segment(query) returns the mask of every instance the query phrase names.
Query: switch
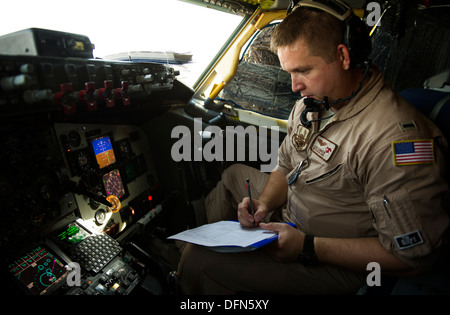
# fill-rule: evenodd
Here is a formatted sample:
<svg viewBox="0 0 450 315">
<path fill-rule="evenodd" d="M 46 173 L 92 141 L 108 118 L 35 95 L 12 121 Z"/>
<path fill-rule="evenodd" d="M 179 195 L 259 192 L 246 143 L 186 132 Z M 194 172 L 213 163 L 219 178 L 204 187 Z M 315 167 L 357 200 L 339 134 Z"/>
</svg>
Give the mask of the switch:
<svg viewBox="0 0 450 315">
<path fill-rule="evenodd" d="M 107 281 L 108 283 L 109 278 L 104 274 L 102 274 L 99 279 L 99 283 L 104 284 L 102 285 L 106 285 Z"/>
<path fill-rule="evenodd" d="M 30 76 L 25 74 L 21 74 L 19 75 L 1 78 L 0 85 L 3 90 L 8 92 L 28 87 L 31 83 L 31 81 L 32 81 Z"/>
<path fill-rule="evenodd" d="M 123 87 L 115 89 L 115 97 L 121 100 L 123 105 L 126 106 L 130 105 L 131 102 L 130 97 L 128 93 L 129 85 L 128 81 L 123 81 L 122 80 L 121 85 Z"/>
<path fill-rule="evenodd" d="M 53 94 L 51 90 L 50 89 L 46 89 L 44 90 L 26 90 L 23 95 L 23 98 L 26 103 L 31 104 L 37 103 L 41 101 L 50 100 L 53 98 Z"/>
<path fill-rule="evenodd" d="M 92 111 L 97 109 L 97 103 L 94 96 L 95 88 L 95 83 L 93 82 L 86 82 L 85 85 L 85 90 L 81 90 L 78 95 L 78 97 L 79 101 L 85 104 L 88 111 Z"/>
<path fill-rule="evenodd" d="M 98 89 L 97 94 L 98 99 L 103 100 L 106 102 L 106 107 L 109 108 L 114 107 L 115 105 L 114 97 L 113 92 L 113 84 L 112 80 L 105 80 L 104 83 L 104 88 L 102 88 Z"/>
<path fill-rule="evenodd" d="M 120 286 L 115 290 L 116 294 L 123 295 L 126 293 L 126 289 L 121 286 Z"/>
<path fill-rule="evenodd" d="M 135 280 L 137 276 L 138 275 L 133 272 L 132 271 L 129 275 L 128 273 L 127 280 L 131 281 L 131 282 Z"/>
<path fill-rule="evenodd" d="M 60 85 L 60 87 L 61 91 L 56 93 L 55 94 L 54 99 L 56 103 L 57 104 L 63 107 L 65 115 L 69 115 L 74 114 L 76 111 L 76 105 L 75 103 L 72 95 L 73 91 L 72 83 L 64 83 Z"/>
<path fill-rule="evenodd" d="M 103 294 L 106 294 L 108 290 L 106 287 L 101 284 L 98 284 L 95 289 L 97 291 Z"/>
</svg>

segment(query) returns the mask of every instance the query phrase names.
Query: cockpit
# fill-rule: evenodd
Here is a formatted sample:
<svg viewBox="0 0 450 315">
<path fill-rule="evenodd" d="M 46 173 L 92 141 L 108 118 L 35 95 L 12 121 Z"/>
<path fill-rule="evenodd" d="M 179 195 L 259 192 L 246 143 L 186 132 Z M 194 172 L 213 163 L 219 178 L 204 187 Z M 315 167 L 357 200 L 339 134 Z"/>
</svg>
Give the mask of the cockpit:
<svg viewBox="0 0 450 315">
<path fill-rule="evenodd" d="M 286 135 L 290 112 L 301 95 L 291 91 L 291 76 L 282 69 L 277 56 L 269 47 L 272 32 L 285 17 L 290 0 L 197 0 L 131 1 L 120 6 L 102 1 L 72 3 L 61 15 L 59 1 L 28 1 L 26 11 L 19 2 L 7 4 L 0 26 L 0 209 L 0 234 L 2 285 L 6 294 L 23 295 L 177 295 L 177 269 L 181 253 L 175 242 L 167 239 L 171 235 L 206 224 L 204 199 L 221 178 L 223 171 L 235 163 L 243 163 L 268 172 L 276 165 L 278 148 Z M 356 1 L 347 1 L 372 33 L 372 62 L 377 65 L 395 91 L 431 90 L 441 102 L 449 89 L 448 71 L 449 6 L 438 1 L 415 1 L 415 5 L 407 5 L 402 1 Z M 446 116 L 449 106 L 440 105 L 434 112 L 438 120 Z"/>
</svg>

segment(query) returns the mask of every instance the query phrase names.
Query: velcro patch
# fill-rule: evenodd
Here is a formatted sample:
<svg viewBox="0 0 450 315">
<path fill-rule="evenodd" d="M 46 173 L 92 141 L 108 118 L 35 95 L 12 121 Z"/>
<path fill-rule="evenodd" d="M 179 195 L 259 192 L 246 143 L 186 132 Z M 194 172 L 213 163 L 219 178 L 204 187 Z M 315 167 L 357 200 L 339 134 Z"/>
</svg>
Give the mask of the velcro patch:
<svg viewBox="0 0 450 315">
<path fill-rule="evenodd" d="M 318 136 L 312 147 L 312 151 L 325 161 L 329 162 L 333 154 L 337 149 L 338 145 L 333 142 L 322 136 Z"/>
<path fill-rule="evenodd" d="M 413 130 L 417 130 L 417 127 L 414 121 L 409 121 L 407 122 L 401 122 L 398 124 L 401 131 L 405 132 Z"/>
<path fill-rule="evenodd" d="M 406 234 L 400 235 L 394 237 L 395 240 L 399 249 L 405 249 L 419 245 L 423 243 L 424 242 L 422 237 L 419 231 L 415 230 Z"/>
<path fill-rule="evenodd" d="M 394 164 L 398 166 L 403 165 L 428 164 L 432 164 L 435 162 L 434 151 L 434 146 L 433 139 L 427 139 L 425 140 L 417 140 L 397 141 L 392 143 L 392 148 L 393 154 Z"/>
<path fill-rule="evenodd" d="M 299 125 L 296 133 L 293 134 L 292 139 L 292 143 L 296 150 L 299 151 L 305 150 L 308 144 L 309 137 L 311 133 L 309 129 L 301 125 Z"/>
</svg>

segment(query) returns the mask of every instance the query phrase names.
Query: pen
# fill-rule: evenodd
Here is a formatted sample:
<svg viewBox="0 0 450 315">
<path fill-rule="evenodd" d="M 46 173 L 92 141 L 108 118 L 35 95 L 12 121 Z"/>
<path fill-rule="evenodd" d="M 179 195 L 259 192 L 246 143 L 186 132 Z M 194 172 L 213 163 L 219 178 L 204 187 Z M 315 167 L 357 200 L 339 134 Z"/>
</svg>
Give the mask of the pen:
<svg viewBox="0 0 450 315">
<path fill-rule="evenodd" d="M 254 211 L 252 198 L 251 194 L 250 183 L 249 178 L 246 179 L 247 184 L 246 187 L 248 191 L 249 198 L 250 204 L 250 213 L 253 217 L 254 215 Z M 254 222 L 253 223 L 254 225 Z"/>
</svg>

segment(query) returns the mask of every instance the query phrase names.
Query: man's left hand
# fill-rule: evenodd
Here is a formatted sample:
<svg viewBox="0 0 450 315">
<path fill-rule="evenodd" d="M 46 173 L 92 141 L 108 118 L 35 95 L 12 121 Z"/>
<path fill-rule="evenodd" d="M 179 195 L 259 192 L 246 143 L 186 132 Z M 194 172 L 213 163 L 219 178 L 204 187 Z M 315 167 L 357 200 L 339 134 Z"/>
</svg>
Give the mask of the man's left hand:
<svg viewBox="0 0 450 315">
<path fill-rule="evenodd" d="M 302 249 L 304 238 L 304 233 L 295 228 L 288 224 L 284 223 L 278 223 L 272 222 L 270 223 L 261 223 L 260 227 L 266 230 L 269 230 L 278 233 L 278 239 L 267 246 L 264 247 L 272 257 L 279 261 L 284 262 L 291 262 L 296 261 Z"/>
</svg>

